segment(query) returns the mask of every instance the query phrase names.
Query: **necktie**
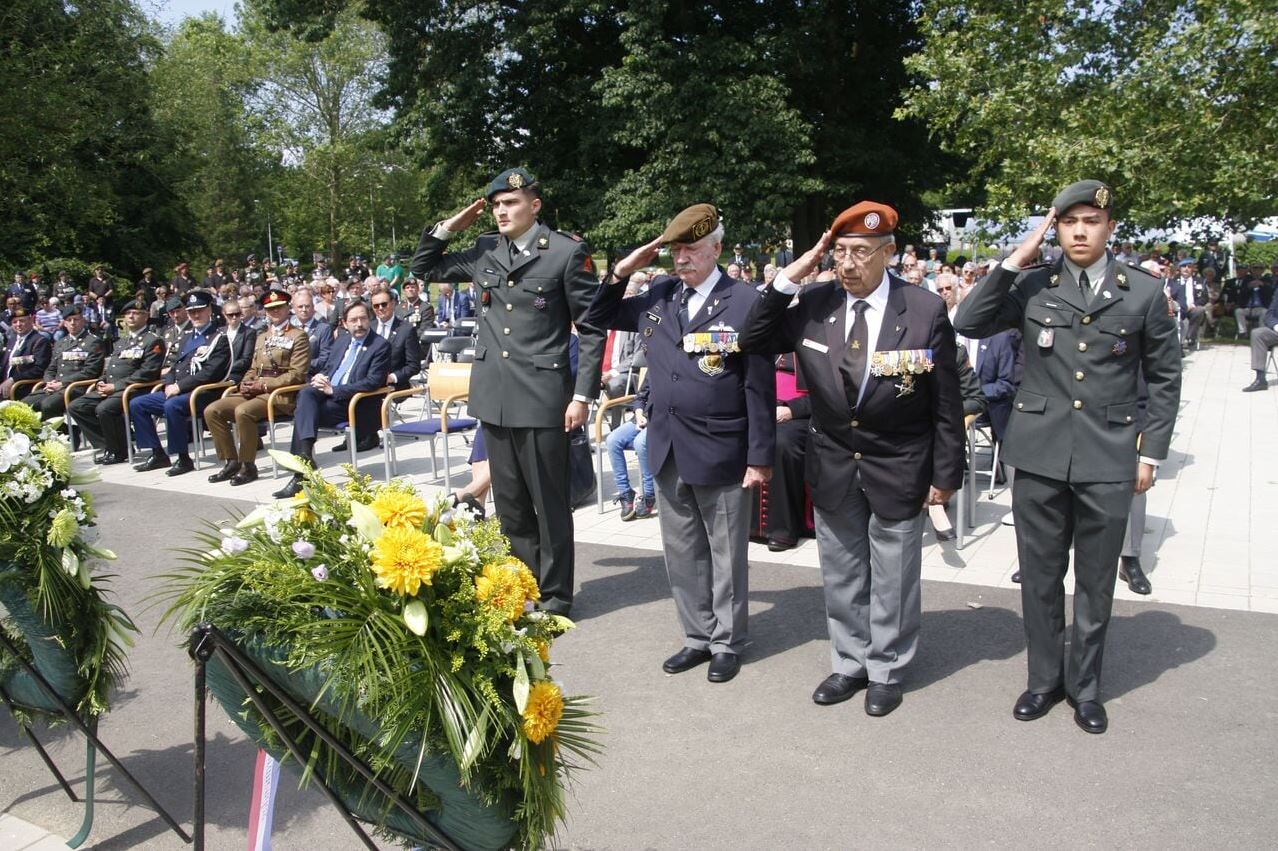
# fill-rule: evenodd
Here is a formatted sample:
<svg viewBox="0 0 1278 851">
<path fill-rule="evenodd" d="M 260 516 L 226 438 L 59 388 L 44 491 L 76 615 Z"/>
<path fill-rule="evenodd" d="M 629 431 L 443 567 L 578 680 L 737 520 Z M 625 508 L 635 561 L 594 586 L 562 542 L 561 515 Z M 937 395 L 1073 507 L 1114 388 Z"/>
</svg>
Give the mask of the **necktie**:
<svg viewBox="0 0 1278 851">
<path fill-rule="evenodd" d="M 1081 270 L 1078 281 L 1081 295 L 1085 304 L 1090 301 L 1091 289 L 1089 278 L 1085 270 Z"/>
<path fill-rule="evenodd" d="M 685 286 L 681 294 L 680 299 L 679 318 L 681 331 L 686 332 L 690 324 L 689 304 L 690 296 L 692 291 L 690 287 Z"/>
<path fill-rule="evenodd" d="M 510 260 L 513 263 L 520 257 L 520 250 L 514 242 L 510 242 L 509 247 Z"/>
<path fill-rule="evenodd" d="M 360 344 L 358 340 L 353 339 L 343 360 L 334 374 L 330 382 L 331 386 L 338 386 L 344 384 L 357 356 Z"/>
<path fill-rule="evenodd" d="M 868 325 L 864 314 L 869 304 L 864 300 L 858 300 L 852 305 L 856 315 L 844 354 L 840 364 L 840 372 L 843 378 L 849 406 L 855 410 L 857 404 L 861 383 L 863 379 L 867 360 L 868 340 Z"/>
</svg>

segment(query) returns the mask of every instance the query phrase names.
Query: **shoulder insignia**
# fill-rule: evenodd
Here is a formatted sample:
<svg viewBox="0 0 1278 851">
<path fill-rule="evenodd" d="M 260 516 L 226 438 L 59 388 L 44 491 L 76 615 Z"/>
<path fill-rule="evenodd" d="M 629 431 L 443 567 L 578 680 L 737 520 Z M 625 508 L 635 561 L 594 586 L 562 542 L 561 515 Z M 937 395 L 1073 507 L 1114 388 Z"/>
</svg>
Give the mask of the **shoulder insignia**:
<svg viewBox="0 0 1278 851">
<path fill-rule="evenodd" d="M 579 235 L 575 233 L 563 231 L 555 231 L 577 242 L 583 242 L 583 238 Z"/>
<path fill-rule="evenodd" d="M 583 263 L 583 270 L 590 273 L 594 273 L 594 264 L 591 255 L 586 254 Z"/>
</svg>

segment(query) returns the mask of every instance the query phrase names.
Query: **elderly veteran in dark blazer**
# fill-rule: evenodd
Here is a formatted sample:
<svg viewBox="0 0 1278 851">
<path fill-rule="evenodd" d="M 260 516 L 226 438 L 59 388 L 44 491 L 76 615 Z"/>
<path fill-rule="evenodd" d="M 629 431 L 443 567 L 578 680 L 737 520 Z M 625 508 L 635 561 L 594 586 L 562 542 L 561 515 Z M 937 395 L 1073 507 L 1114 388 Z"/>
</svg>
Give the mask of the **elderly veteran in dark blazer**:
<svg viewBox="0 0 1278 851">
<path fill-rule="evenodd" d="M 42 379 L 52 359 L 52 345 L 50 338 L 35 328 L 35 319 L 31 311 L 21 306 L 12 309 L 10 317 L 11 329 L 6 336 L 4 356 L 0 368 L 3 372 L 3 377 L 0 381 L 0 399 L 21 399 L 30 392 L 31 385 L 23 385 L 15 395 L 14 386 L 18 381 Z"/>
<path fill-rule="evenodd" d="M 747 641 L 749 489 L 770 479 L 775 446 L 775 377 L 771 358 L 740 353 L 738 337 L 758 293 L 729 277 L 716 264 L 722 249 L 723 229 L 716 208 L 709 204 L 696 204 L 674 217 L 661 235 L 617 264 L 599 290 L 587 318 L 589 325 L 639 333 L 648 363 L 648 455 L 660 498 L 659 517 L 668 577 L 684 636 L 684 648 L 663 663 L 664 671 L 677 674 L 709 661 L 708 680 L 725 683 L 737 674 Z M 628 276 L 654 262 L 662 244 L 669 245 L 676 275 L 655 279 L 646 292 L 624 299 Z"/>
<path fill-rule="evenodd" d="M 895 249 L 896 211 L 885 204 L 865 200 L 843 211 L 816 245 L 779 273 L 751 315 L 741 341 L 744 351 L 794 352 L 807 382 L 812 415 L 806 474 L 812 495 L 834 670 L 816 689 L 812 699 L 821 706 L 839 703 L 865 688 L 865 712 L 885 716 L 901 704 L 903 675 L 917 648 L 921 617 L 920 581 L 924 507 L 944 504 L 962 481 L 964 435 L 954 333 L 942 298 L 889 274 L 886 266 Z M 795 307 L 789 308 L 799 281 L 815 270 L 828 248 L 832 250 L 838 280 L 804 288 Z"/>
<path fill-rule="evenodd" d="M 411 266 L 413 274 L 424 282 L 473 282 L 479 295 L 477 334 L 469 397 L 469 412 L 483 423 L 497 514 L 515 556 L 525 562 L 538 577 L 543 610 L 568 615 L 573 596 L 574 550 L 569 477 L 569 432 L 585 423 L 589 403 L 598 395 L 605 335 L 586 320 L 586 312 L 598 286 L 590 250 L 578 237 L 554 230 L 536 219 L 542 205 L 539 182 L 523 168 L 512 168 L 496 176 L 485 195 L 454 216 L 424 230 Z M 486 206 L 491 206 L 499 231 L 481 235 L 468 250 L 446 251 L 450 239 L 473 226 Z M 579 335 L 580 361 L 574 378 L 569 357 L 569 340 L 575 323 Z M 441 321 L 451 317 L 438 312 Z"/>
<path fill-rule="evenodd" d="M 1091 734 L 1107 730 L 1107 714 L 1101 700 L 1101 664 L 1129 508 L 1134 494 L 1146 492 L 1153 484 L 1156 467 L 1167 455 L 1180 395 L 1181 358 L 1176 329 L 1160 280 L 1116 261 L 1106 247 L 1115 229 L 1113 190 L 1098 180 L 1083 180 L 1059 192 L 1042 224 L 970 293 L 960 306 L 955 321 L 960 333 L 982 339 L 1007 328 L 1020 328 L 1023 338 L 1024 370 L 1001 453 L 1016 470 L 1012 494 L 1028 650 L 1028 687 L 1015 704 L 1014 717 L 1027 721 L 1044 716 L 1056 702 L 1069 698 L 1077 725 Z M 1074 618 L 1066 652 L 1064 580 L 1074 548 Z M 1064 255 L 1051 264 L 1035 266 L 1042 243 L 1053 224 Z M 1144 431 L 1138 426 L 1138 377 L 1142 372 L 1149 388 Z"/>
</svg>

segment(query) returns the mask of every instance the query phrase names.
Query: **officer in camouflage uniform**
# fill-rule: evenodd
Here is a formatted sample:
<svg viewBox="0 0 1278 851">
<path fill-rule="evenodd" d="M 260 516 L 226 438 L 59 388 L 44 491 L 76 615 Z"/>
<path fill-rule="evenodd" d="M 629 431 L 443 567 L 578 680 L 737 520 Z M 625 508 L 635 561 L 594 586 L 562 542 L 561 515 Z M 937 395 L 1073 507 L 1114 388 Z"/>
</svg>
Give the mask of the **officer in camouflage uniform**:
<svg viewBox="0 0 1278 851">
<path fill-rule="evenodd" d="M 165 344 L 160 336 L 148 328 L 149 310 L 144 300 L 138 299 L 125 304 L 122 311 L 128 333 L 118 341 L 114 353 L 107 359 L 104 373 L 98 383 L 86 393 L 71 402 L 68 412 L 77 426 L 99 452 L 94 460 L 102 464 L 118 464 L 127 460 L 126 436 L 122 403 L 123 391 L 132 384 L 158 381 L 165 354 Z"/>
<path fill-rule="evenodd" d="M 208 478 L 215 483 L 230 480 L 232 486 L 244 485 L 257 479 L 256 457 L 260 444 L 257 424 L 267 417 L 267 396 L 278 387 L 306 383 L 310 365 L 310 343 L 306 331 L 291 324 L 289 294 L 279 290 L 270 290 L 259 300 L 270 326 L 257 337 L 251 365 L 235 391 L 209 405 L 204 413 L 218 457 L 225 462 L 222 469 Z M 294 400 L 277 400 L 277 410 L 286 415 L 292 415 Z M 240 445 L 237 451 L 231 432 L 232 421 L 236 425 Z"/>
<path fill-rule="evenodd" d="M 66 335 L 54 344 L 52 358 L 43 376 L 44 385 L 40 390 L 29 395 L 24 401 L 39 412 L 45 420 L 66 414 L 64 394 L 67 385 L 80 381 L 97 378 L 102 374 L 105 355 L 105 346 L 100 338 L 88 331 L 81 305 L 72 305 L 63 309 L 62 314 Z M 75 391 L 76 397 L 84 392 L 82 388 Z"/>
<path fill-rule="evenodd" d="M 604 332 L 583 321 L 598 285 L 589 249 L 579 238 L 555 231 L 536 219 L 542 205 L 537 179 L 520 167 L 498 174 L 485 195 L 448 220 L 425 228 L 410 269 L 421 282 L 474 282 L 478 298 L 478 332 L 469 397 L 469 412 L 483 422 L 498 516 L 516 557 L 527 563 L 539 579 L 544 610 L 567 615 L 573 595 L 574 546 L 569 481 L 569 431 L 585 423 L 589 403 L 598 395 Z M 471 248 L 447 252 L 448 241 L 473 225 L 490 204 L 499 232 L 482 234 Z M 569 357 L 569 342 L 575 322 L 579 337 L 579 365 L 574 378 Z"/>
</svg>

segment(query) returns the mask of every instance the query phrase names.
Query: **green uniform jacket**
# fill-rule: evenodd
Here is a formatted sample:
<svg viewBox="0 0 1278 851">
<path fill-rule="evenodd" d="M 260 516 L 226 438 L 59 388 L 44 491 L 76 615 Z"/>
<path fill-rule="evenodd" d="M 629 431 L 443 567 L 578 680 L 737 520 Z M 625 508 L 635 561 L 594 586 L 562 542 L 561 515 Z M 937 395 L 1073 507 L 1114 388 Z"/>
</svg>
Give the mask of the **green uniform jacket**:
<svg viewBox="0 0 1278 851">
<path fill-rule="evenodd" d="M 1087 304 L 1063 260 L 1017 273 L 998 267 L 976 285 L 960 305 L 953 323 L 960 334 L 981 339 L 1011 327 L 1023 331 L 1024 371 L 1003 445 L 1002 456 L 1008 464 L 1038 475 L 1071 482 L 1120 482 L 1135 479 L 1138 456 L 1138 373 L 1143 371 L 1150 395 L 1139 454 L 1157 460 L 1166 458 L 1178 409 L 1181 379 L 1181 357 L 1175 324 L 1160 282 L 1145 272 L 1113 261 L 1112 256 L 1106 273 Z"/>
<path fill-rule="evenodd" d="M 51 360 L 44 373 L 43 381 L 60 381 L 63 386 L 78 381 L 97 378 L 101 375 L 106 351 L 106 347 L 101 339 L 86 329 L 77 337 L 65 336 L 54 344 Z"/>
<path fill-rule="evenodd" d="M 122 391 L 131 384 L 157 381 L 164 361 L 166 347 L 160 336 L 153 331 L 144 330 L 139 333 L 126 335 L 118 341 L 114 352 L 107 361 L 102 381 L 110 383 L 116 392 Z"/>
<path fill-rule="evenodd" d="M 534 225 L 528 251 L 512 260 L 508 238 L 494 232 L 481 235 L 469 250 L 444 253 L 446 243 L 432 235 L 433 225 L 424 230 L 411 269 L 420 280 L 431 282 L 474 281 L 478 332 L 469 396 L 469 413 L 486 423 L 504 427 L 562 427 L 565 409 L 575 394 L 591 401 L 599 395 L 601 362 L 606 334 L 582 321 L 599 286 L 588 247 L 578 239 L 553 230 L 539 222 Z M 569 341 L 574 322 L 579 335 L 579 362 L 575 381 L 570 366 Z"/>
</svg>

